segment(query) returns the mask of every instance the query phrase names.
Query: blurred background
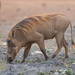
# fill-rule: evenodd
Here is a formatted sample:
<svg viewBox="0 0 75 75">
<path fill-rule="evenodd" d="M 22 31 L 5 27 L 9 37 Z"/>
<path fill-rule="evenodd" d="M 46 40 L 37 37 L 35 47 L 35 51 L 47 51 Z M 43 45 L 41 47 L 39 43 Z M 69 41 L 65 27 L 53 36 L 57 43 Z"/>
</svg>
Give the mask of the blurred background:
<svg viewBox="0 0 75 75">
<path fill-rule="evenodd" d="M 48 51 L 48 53 L 49 57 L 50 57 L 48 61 L 44 61 L 44 59 L 43 54 L 38 53 L 38 54 L 34 52 L 39 51 L 40 51 L 37 45 L 34 44 L 31 49 L 31 54 L 30 56 L 29 54 L 27 61 L 28 59 L 27 64 L 25 61 L 25 64 L 8 64 L 6 63 L 7 51 L 6 41 L 8 33 L 15 24 L 24 19 L 27 17 L 34 15 L 41 14 L 53 13 L 57 12 L 61 12 L 66 14 L 66 15 L 70 20 L 73 26 L 72 25 L 73 29 L 73 37 L 75 42 L 75 0 L 0 0 L 0 75 L 20 75 L 17 73 L 22 72 L 26 71 L 25 72 L 25 75 L 37 75 L 37 72 L 41 72 L 39 71 L 46 72 L 44 71 L 53 73 L 53 75 L 57 75 L 59 74 L 54 74 L 57 69 L 60 70 L 64 70 L 64 69 L 69 67 L 73 69 L 74 74 L 72 75 L 75 75 L 75 48 L 74 50 L 70 48 L 69 49 L 69 56 L 71 56 L 67 59 L 64 59 L 64 53 L 65 55 L 64 51 L 65 51 L 63 48 L 55 59 L 51 59 L 51 58 L 53 54 L 56 49 L 57 46 L 56 45 L 55 39 L 51 40 L 45 41 Z M 71 45 L 71 31 L 70 26 L 69 26 L 66 32 L 66 35 L 65 36 L 67 41 L 69 45 L 69 47 L 73 47 Z M 23 54 L 23 50 L 21 50 L 17 56 L 14 62 L 15 63 L 19 63 L 22 58 Z M 4 67 L 4 65 L 6 66 L 8 67 Z M 34 55 L 32 55 L 33 52 Z M 45 64 L 40 64 L 43 63 Z M 2 64 L 2 68 L 1 66 Z M 65 75 L 64 73 L 63 75 Z M 69 75 L 68 73 L 67 75 Z M 3 70 L 5 71 L 2 71 Z"/>
<path fill-rule="evenodd" d="M 69 18 L 71 21 L 74 27 L 75 23 L 75 0 L 0 0 L 1 1 L 1 5 L 0 6 L 1 6 L 0 11 L 0 39 L 3 40 L 1 39 L 6 38 L 7 34 L 14 24 L 15 24 L 21 20 L 29 16 L 35 15 L 38 14 L 44 14 L 48 13 L 61 12 L 65 13 Z"/>
</svg>

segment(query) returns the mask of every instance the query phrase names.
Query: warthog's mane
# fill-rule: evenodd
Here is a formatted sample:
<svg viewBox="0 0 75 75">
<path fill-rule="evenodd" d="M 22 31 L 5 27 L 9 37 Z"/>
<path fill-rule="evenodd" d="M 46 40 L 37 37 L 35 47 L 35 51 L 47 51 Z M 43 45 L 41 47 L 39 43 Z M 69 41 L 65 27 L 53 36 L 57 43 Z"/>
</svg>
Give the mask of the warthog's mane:
<svg viewBox="0 0 75 75">
<path fill-rule="evenodd" d="M 53 16 L 54 16 L 58 15 L 59 13 L 51 13 L 53 14 L 42 15 L 38 15 L 29 17 L 16 24 L 12 29 L 12 31 L 19 28 L 20 29 L 26 30 L 30 31 L 34 25 L 42 24 L 43 22 L 47 22 L 51 20 L 53 20 Z M 61 13 L 60 14 L 61 15 L 65 15 Z"/>
</svg>

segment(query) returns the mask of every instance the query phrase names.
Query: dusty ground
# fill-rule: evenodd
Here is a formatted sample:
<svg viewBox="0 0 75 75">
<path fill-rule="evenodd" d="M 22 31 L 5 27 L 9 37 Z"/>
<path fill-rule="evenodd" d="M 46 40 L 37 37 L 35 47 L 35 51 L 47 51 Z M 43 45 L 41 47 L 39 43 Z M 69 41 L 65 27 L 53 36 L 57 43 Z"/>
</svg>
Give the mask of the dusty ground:
<svg viewBox="0 0 75 75">
<path fill-rule="evenodd" d="M 19 21 L 29 16 L 38 14 L 47 13 L 58 12 L 62 12 L 66 14 L 71 21 L 73 26 L 73 37 L 75 42 L 75 27 L 74 29 L 75 23 L 75 1 L 73 0 L 2 0 L 1 3 L 2 1 L 2 6 L 0 12 L 0 75 L 50 75 L 49 73 L 50 71 L 51 75 L 59 75 L 57 71 L 60 70 L 64 71 L 65 69 L 70 68 L 72 69 L 73 73 L 73 75 L 75 75 L 75 49 L 71 49 L 71 44 L 70 29 L 69 27 L 67 31 L 66 32 L 65 37 L 67 41 L 69 44 L 69 55 L 70 55 L 68 59 L 65 59 L 64 56 L 64 50 L 63 48 L 59 54 L 58 54 L 56 58 L 53 59 L 51 58 L 56 48 L 56 44 L 55 39 L 51 40 L 49 40 L 45 41 L 47 50 L 49 50 L 48 54 L 49 56 L 49 57 L 48 61 L 44 61 L 44 57 L 42 53 L 40 53 L 40 51 L 37 45 L 35 44 L 32 46 L 31 51 L 29 54 L 25 63 L 21 64 L 20 63 L 21 60 L 23 55 L 23 49 L 20 50 L 22 51 L 20 51 L 15 59 L 12 64 L 10 64 L 6 63 L 6 56 L 7 46 L 4 46 L 4 45 L 6 42 L 6 38 L 8 33 L 14 24 L 15 24 Z M 43 74 L 37 74 L 41 72 L 46 72 Z M 36 51 L 39 51 L 39 53 L 36 53 Z M 66 75 L 64 74 L 59 74 L 62 75 Z"/>
</svg>

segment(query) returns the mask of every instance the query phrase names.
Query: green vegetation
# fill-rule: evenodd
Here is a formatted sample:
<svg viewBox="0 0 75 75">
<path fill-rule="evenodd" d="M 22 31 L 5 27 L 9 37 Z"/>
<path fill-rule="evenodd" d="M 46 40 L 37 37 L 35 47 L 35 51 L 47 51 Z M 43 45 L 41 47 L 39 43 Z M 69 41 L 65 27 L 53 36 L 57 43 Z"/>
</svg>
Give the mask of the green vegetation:
<svg viewBox="0 0 75 75">
<path fill-rule="evenodd" d="M 68 48 L 68 51 L 70 51 L 70 48 Z"/>
<path fill-rule="evenodd" d="M 51 75 L 51 72 L 49 70 L 48 74 Z"/>
<path fill-rule="evenodd" d="M 60 71 L 58 68 L 57 73 L 58 71 L 59 75 L 62 75 L 60 74 L 64 71 Z"/>
<path fill-rule="evenodd" d="M 38 75 L 50 75 L 50 71 L 48 72 L 38 72 Z"/>
<path fill-rule="evenodd" d="M 73 48 L 72 51 L 75 51 L 75 48 Z"/>
<path fill-rule="evenodd" d="M 16 62 L 20 64 L 21 63 L 20 60 L 16 60 L 18 61 Z"/>
<path fill-rule="evenodd" d="M 69 61 L 70 64 L 75 63 L 75 61 L 73 60 Z"/>
<path fill-rule="evenodd" d="M 23 70 L 18 74 L 23 75 L 25 74 L 25 71 Z"/>
<path fill-rule="evenodd" d="M 59 59 L 62 59 L 64 57 L 59 56 Z"/>
<path fill-rule="evenodd" d="M 71 68 L 67 68 L 66 72 L 65 70 L 66 75 L 73 75 L 73 73 Z"/>
<path fill-rule="evenodd" d="M 46 52 L 49 53 L 50 51 L 50 49 L 46 49 Z"/>
<path fill-rule="evenodd" d="M 30 60 L 29 60 L 30 63 L 34 61 Z"/>
<path fill-rule="evenodd" d="M 58 69 L 57 67 L 55 74 L 60 75 L 73 75 L 72 69 L 71 68 L 63 69 Z"/>
<path fill-rule="evenodd" d="M 4 70 L 4 62 L 0 61 L 0 71 Z"/>
<path fill-rule="evenodd" d="M 46 59 L 41 59 L 41 64 L 44 64 L 45 60 Z"/>
<path fill-rule="evenodd" d="M 2 35 L 0 33 L 0 38 L 2 38 Z"/>
</svg>

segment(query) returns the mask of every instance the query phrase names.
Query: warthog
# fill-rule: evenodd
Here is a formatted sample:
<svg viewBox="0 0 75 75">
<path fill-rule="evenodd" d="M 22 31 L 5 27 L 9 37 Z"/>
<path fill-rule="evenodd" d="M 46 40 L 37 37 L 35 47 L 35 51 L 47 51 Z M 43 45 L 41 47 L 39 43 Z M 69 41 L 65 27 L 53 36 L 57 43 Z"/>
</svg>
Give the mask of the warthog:
<svg viewBox="0 0 75 75">
<path fill-rule="evenodd" d="M 22 62 L 24 62 L 28 54 L 33 43 L 37 43 L 41 51 L 44 55 L 46 60 L 48 59 L 48 55 L 47 55 L 45 47 L 44 40 L 51 39 L 53 39 L 55 37 L 57 45 L 57 49 L 53 55 L 52 58 L 53 58 L 59 53 L 60 49 L 64 46 L 65 50 L 65 56 L 67 59 L 68 55 L 68 44 L 65 39 L 64 36 L 64 34 L 69 25 L 71 26 L 71 39 L 72 37 L 72 26 L 70 20 L 68 19 L 67 18 L 64 14 L 60 13 L 52 13 L 54 14 L 40 15 L 32 16 L 25 19 L 15 25 L 11 30 L 8 35 L 7 42 L 8 49 L 7 54 L 7 60 L 9 63 L 13 61 L 18 52 L 19 52 L 20 48 L 25 47 L 24 54 L 24 58 L 23 56 Z M 73 43 L 73 40 L 72 41 Z"/>
</svg>

